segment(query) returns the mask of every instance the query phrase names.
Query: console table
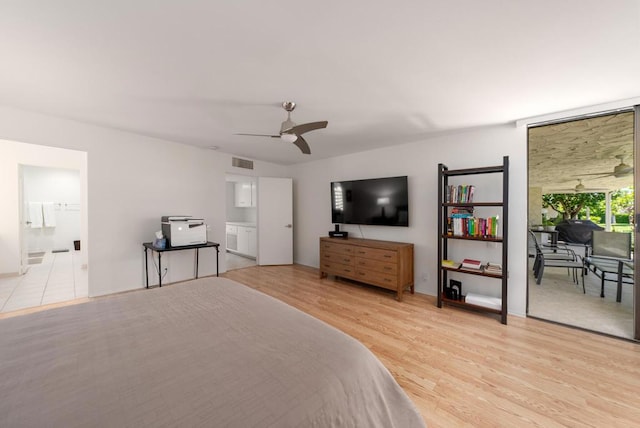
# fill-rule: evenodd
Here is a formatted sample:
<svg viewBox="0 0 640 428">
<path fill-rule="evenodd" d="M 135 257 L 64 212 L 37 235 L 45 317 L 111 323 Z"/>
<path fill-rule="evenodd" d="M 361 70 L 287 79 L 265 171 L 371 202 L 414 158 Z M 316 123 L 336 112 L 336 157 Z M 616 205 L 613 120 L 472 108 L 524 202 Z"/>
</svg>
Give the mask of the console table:
<svg viewBox="0 0 640 428">
<path fill-rule="evenodd" d="M 145 270 L 146 288 L 149 288 L 148 265 L 148 260 L 147 251 L 150 250 L 158 253 L 158 265 L 159 287 L 162 287 L 162 276 L 161 261 L 162 253 L 170 251 L 190 250 L 195 249 L 195 280 L 198 276 L 199 249 L 213 247 L 216 249 L 216 276 L 219 276 L 219 243 L 209 242 L 203 244 L 193 245 L 174 247 L 168 246 L 164 248 L 158 248 L 154 246 L 152 242 L 143 243 L 145 258 Z"/>
</svg>

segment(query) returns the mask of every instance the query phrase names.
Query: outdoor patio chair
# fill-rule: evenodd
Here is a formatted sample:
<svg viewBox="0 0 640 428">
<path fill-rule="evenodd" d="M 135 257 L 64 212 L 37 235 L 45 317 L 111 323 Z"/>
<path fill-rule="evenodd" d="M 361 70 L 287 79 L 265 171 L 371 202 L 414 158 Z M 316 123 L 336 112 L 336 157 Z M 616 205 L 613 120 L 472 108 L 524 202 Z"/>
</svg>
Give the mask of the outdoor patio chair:
<svg viewBox="0 0 640 428">
<path fill-rule="evenodd" d="M 583 293 L 586 293 L 584 282 L 584 264 L 582 258 L 569 248 L 562 248 L 556 247 L 553 249 L 544 249 L 538 242 L 534 234 L 530 232 L 535 246 L 536 254 L 534 261 L 533 270 L 534 276 L 536 280 L 536 284 L 540 285 L 541 283 L 545 267 L 556 267 L 567 268 L 568 274 L 572 273 L 573 282 L 578 284 L 578 272 L 580 272 L 580 276 L 582 280 Z"/>
</svg>

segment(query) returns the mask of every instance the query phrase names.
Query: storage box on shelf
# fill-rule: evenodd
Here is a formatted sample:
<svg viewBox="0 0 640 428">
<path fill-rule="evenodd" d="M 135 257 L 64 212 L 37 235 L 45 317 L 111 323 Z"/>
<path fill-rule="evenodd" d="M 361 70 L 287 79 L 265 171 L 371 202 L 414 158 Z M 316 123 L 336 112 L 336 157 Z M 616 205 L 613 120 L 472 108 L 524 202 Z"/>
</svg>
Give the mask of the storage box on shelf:
<svg viewBox="0 0 640 428">
<path fill-rule="evenodd" d="M 439 183 L 438 196 L 439 200 L 438 223 L 440 229 L 438 243 L 438 287 L 437 306 L 442 307 L 442 303 L 500 314 L 502 323 L 507 324 L 507 302 L 508 280 L 507 275 L 508 237 L 508 179 L 509 157 L 504 155 L 502 165 L 486 167 L 451 170 L 443 164 L 439 164 Z M 449 245 L 458 240 L 501 243 L 501 262 L 478 266 L 478 261 L 463 263 L 468 260 L 449 260 Z M 456 272 L 501 280 L 500 298 L 487 296 L 477 293 L 470 293 L 469 302 L 463 293 L 451 293 L 448 284 L 448 272 Z M 502 200 L 493 202 L 484 201 L 474 202 L 474 196 L 479 193 L 475 185 L 450 185 L 449 178 L 459 176 L 471 176 L 480 174 L 501 174 L 502 192 Z M 474 217 L 474 209 L 478 207 L 494 207 L 497 215 L 486 218 Z M 500 225 L 502 230 L 502 236 L 499 236 Z M 454 300 L 451 296 L 458 296 Z"/>
<path fill-rule="evenodd" d="M 404 291 L 408 288 L 413 293 L 414 289 L 413 254 L 413 244 L 396 242 L 354 238 L 338 238 L 320 237 L 320 278 L 325 277 L 329 274 L 350 279 L 396 291 L 397 300 L 402 301 Z"/>
</svg>

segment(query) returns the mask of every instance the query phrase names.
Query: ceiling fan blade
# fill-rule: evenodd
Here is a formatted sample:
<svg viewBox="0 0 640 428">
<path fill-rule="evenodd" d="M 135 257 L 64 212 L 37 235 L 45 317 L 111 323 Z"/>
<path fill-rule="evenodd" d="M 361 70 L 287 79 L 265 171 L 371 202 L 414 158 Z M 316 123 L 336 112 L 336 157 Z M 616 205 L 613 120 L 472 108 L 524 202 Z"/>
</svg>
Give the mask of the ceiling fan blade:
<svg viewBox="0 0 640 428">
<path fill-rule="evenodd" d="M 295 145 L 301 150 L 303 154 L 311 154 L 310 148 L 308 144 L 304 138 L 298 134 L 298 138 L 292 143 Z"/>
<path fill-rule="evenodd" d="M 602 177 L 611 176 L 615 175 L 612 173 L 591 173 L 587 174 L 580 174 L 580 176 L 600 176 Z"/>
<path fill-rule="evenodd" d="M 633 168 L 629 168 L 622 171 L 618 171 L 611 174 L 613 176 L 617 178 L 625 177 L 629 175 L 633 174 Z"/>
<path fill-rule="evenodd" d="M 294 133 L 298 135 L 314 130 L 319 129 L 326 128 L 328 124 L 328 121 L 321 121 L 317 122 L 314 122 L 297 125 L 283 131 L 289 133 Z"/>
<path fill-rule="evenodd" d="M 234 134 L 234 135 L 253 136 L 258 136 L 276 138 L 280 138 L 280 135 L 261 134 L 240 133 L 239 133 Z"/>
</svg>

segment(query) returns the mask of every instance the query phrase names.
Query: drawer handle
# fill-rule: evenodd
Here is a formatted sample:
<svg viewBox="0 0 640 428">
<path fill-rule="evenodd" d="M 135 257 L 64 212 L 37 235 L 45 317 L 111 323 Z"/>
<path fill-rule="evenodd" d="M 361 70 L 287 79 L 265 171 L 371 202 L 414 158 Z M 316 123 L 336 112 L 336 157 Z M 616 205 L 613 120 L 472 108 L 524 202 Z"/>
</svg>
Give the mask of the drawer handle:
<svg viewBox="0 0 640 428">
<path fill-rule="evenodd" d="M 391 268 L 387 266 L 388 267 L 384 267 L 384 270 L 389 270 L 387 271 L 392 270 Z"/>
<path fill-rule="evenodd" d="M 329 268 L 331 266 L 327 264 L 324 265 L 325 268 Z"/>
<path fill-rule="evenodd" d="M 366 252 L 364 251 L 358 251 L 359 254 L 366 254 Z"/>
<path fill-rule="evenodd" d="M 366 272 L 358 272 L 359 275 L 363 275 L 364 277 L 365 273 Z"/>
<path fill-rule="evenodd" d="M 384 278 L 384 281 L 388 282 L 392 282 L 390 279 L 386 278 Z"/>
<path fill-rule="evenodd" d="M 352 271 L 348 269 L 343 270 L 348 273 L 349 273 Z"/>
<path fill-rule="evenodd" d="M 351 260 L 347 258 L 344 258 L 343 261 L 348 262 Z"/>
<path fill-rule="evenodd" d="M 390 258 L 393 256 L 389 255 L 384 255 L 385 258 Z"/>
</svg>

